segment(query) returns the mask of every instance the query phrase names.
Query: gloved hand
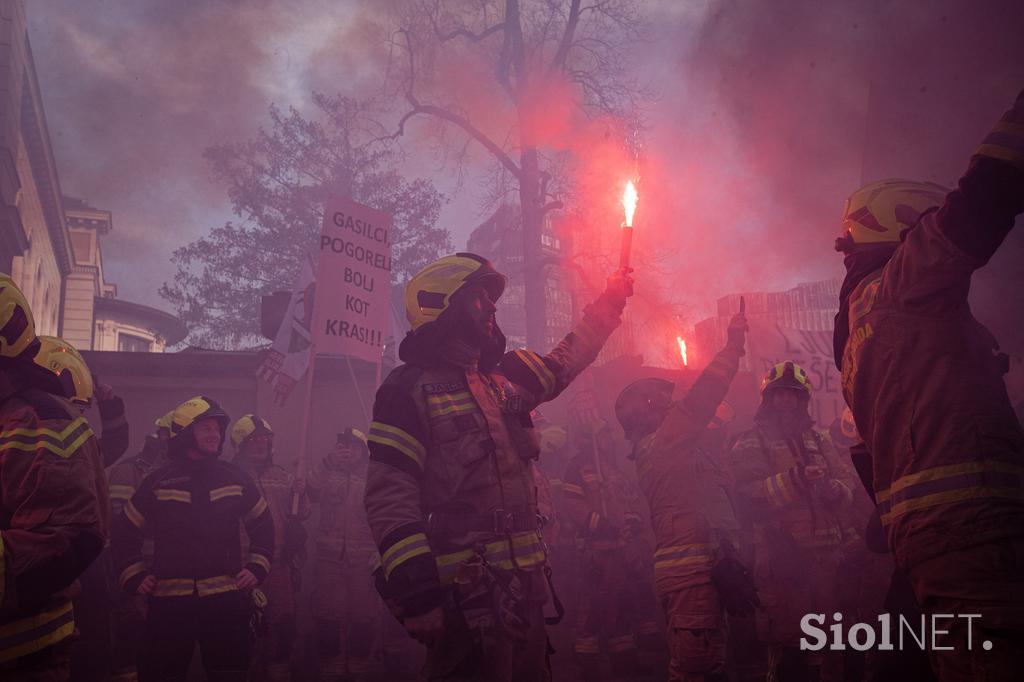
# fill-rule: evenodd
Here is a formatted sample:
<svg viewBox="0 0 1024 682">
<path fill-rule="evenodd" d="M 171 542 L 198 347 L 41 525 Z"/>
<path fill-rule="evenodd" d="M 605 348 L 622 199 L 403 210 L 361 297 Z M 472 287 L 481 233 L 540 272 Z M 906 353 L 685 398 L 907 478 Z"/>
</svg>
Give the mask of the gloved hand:
<svg viewBox="0 0 1024 682">
<path fill-rule="evenodd" d="M 634 270 L 631 268 L 620 268 L 611 275 L 607 280 L 606 287 L 602 297 L 618 307 L 619 311 L 624 308 L 627 298 L 633 295 L 633 288 L 634 280 L 630 273 Z"/>
<path fill-rule="evenodd" d="M 744 313 L 742 311 L 733 316 L 727 329 L 727 342 L 726 346 L 732 348 L 739 350 L 741 356 L 745 354 L 744 348 L 746 335 L 749 330 L 749 324 Z"/>
</svg>

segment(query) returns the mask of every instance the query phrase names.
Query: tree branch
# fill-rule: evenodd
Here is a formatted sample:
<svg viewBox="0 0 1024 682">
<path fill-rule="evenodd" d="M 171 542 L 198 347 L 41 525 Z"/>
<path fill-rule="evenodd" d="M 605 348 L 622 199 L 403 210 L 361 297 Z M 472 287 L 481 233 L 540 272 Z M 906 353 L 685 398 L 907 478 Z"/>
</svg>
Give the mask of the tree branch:
<svg viewBox="0 0 1024 682">
<path fill-rule="evenodd" d="M 578 24 L 580 16 L 580 12 L 581 0 L 572 0 L 571 3 L 565 30 L 560 41 L 559 46 L 552 60 L 549 70 L 550 75 L 563 68 L 572 45 L 576 28 Z"/>
<path fill-rule="evenodd" d="M 410 37 L 407 31 L 401 29 L 398 31 L 404 35 L 409 59 L 409 73 L 405 96 L 411 107 L 410 111 L 403 115 L 399 122 L 396 133 L 390 136 L 392 140 L 404 134 L 404 127 L 408 120 L 417 115 L 430 115 L 447 121 L 457 126 L 488 150 L 515 178 L 519 179 L 521 175 L 520 169 L 511 157 L 497 144 L 478 128 L 466 117 L 439 106 L 421 103 L 415 95 L 414 91 L 415 79 L 415 61 Z"/>
<path fill-rule="evenodd" d="M 446 33 L 442 33 L 436 21 L 435 17 L 431 14 L 431 22 L 436 36 L 440 42 L 447 42 L 457 37 L 463 37 L 474 43 L 479 42 L 490 35 L 505 29 L 505 21 L 494 25 L 479 33 L 475 33 L 463 27 L 456 28 Z"/>
</svg>

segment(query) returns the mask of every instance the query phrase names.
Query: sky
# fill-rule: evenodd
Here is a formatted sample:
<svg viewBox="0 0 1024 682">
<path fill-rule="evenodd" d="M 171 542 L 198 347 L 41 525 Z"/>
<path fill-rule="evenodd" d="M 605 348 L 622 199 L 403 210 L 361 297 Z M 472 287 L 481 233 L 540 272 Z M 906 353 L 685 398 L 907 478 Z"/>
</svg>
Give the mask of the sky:
<svg viewBox="0 0 1024 682">
<path fill-rule="evenodd" d="M 799 282 L 840 276 L 841 262 L 831 249 L 845 196 L 863 182 L 900 175 L 954 185 L 975 146 L 1024 84 L 1024 4 L 1014 0 L 907 2 L 875 0 L 749 0 L 649 1 L 639 5 L 654 21 L 651 39 L 638 47 L 637 75 L 658 94 L 647 110 L 649 128 L 641 150 L 641 209 L 646 231 L 637 233 L 637 250 L 655 260 L 665 287 L 699 316 L 710 313 L 716 297 L 735 291 L 785 289 Z M 28 4 L 29 31 L 63 192 L 114 212 L 114 231 L 103 243 L 106 271 L 122 297 L 166 308 L 156 291 L 174 275 L 171 252 L 232 217 L 225 188 L 213 180 L 201 152 L 212 144 L 244 140 L 265 123 L 268 104 L 308 108 L 312 91 L 359 93 L 376 85 L 378 45 L 373 45 L 364 23 L 382 3 L 321 0 L 178 0 L 55 0 Z M 1024 236 L 1018 229 L 979 280 L 976 307 L 1024 348 L 1024 287 L 1005 283 L 1024 254 Z M 413 148 L 406 171 L 429 177 L 450 197 L 441 218 L 460 249 L 481 217 L 480 192 L 471 167 L 469 181 L 457 187 L 453 169 L 442 166 L 424 150 Z M 596 168 L 603 162 L 588 139 L 566 120 L 565 130 L 553 129 Z"/>
</svg>

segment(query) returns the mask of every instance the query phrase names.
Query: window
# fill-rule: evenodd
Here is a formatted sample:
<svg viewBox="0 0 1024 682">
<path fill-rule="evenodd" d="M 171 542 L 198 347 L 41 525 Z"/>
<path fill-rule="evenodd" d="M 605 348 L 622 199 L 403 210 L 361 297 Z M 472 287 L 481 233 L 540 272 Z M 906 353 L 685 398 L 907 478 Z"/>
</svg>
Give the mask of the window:
<svg viewBox="0 0 1024 682">
<path fill-rule="evenodd" d="M 126 333 L 118 333 L 118 350 L 124 352 L 151 352 L 151 348 L 152 342 L 146 338 Z"/>
</svg>

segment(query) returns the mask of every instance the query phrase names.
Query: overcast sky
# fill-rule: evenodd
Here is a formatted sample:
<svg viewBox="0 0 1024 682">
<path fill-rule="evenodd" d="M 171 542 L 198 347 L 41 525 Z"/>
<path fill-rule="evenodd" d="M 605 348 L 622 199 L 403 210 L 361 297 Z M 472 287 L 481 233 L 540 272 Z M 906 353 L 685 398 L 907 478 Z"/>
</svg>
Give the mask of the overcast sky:
<svg viewBox="0 0 1024 682">
<path fill-rule="evenodd" d="M 829 250 L 845 195 L 864 180 L 900 174 L 953 184 L 976 143 L 1024 85 L 1024 4 L 1016 0 L 921 2 L 776 0 L 661 2 L 641 3 L 657 18 L 655 39 L 643 47 L 642 75 L 656 85 L 661 95 L 651 111 L 651 132 L 646 147 L 651 177 L 658 182 L 664 236 L 688 240 L 673 286 L 705 311 L 717 295 L 746 288 L 771 289 L 840 274 L 840 262 Z M 176 0 L 52 0 L 27 3 L 30 35 L 63 191 L 114 213 L 114 231 L 103 243 L 108 278 L 118 284 L 121 297 L 166 307 L 155 291 L 174 275 L 170 252 L 232 217 L 224 188 L 212 181 L 201 152 L 212 144 L 247 138 L 265 119 L 268 104 L 307 106 L 311 90 L 348 93 L 373 84 L 360 21 L 374 4 L 328 0 Z M 460 249 L 479 216 L 473 182 L 448 205 L 442 217 Z M 410 168 L 431 175 L 442 191 L 452 190 L 452 175 L 421 158 Z M 1019 238 L 1010 252 L 1024 255 Z"/>
</svg>

